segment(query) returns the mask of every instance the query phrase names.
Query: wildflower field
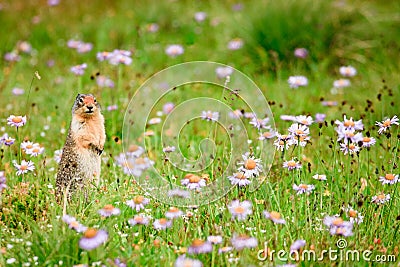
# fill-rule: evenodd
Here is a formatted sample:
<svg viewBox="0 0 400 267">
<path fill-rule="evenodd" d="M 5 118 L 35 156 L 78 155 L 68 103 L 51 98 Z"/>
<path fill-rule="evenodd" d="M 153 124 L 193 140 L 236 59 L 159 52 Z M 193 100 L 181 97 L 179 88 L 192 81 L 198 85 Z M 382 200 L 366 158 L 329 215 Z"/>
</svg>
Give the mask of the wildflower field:
<svg viewBox="0 0 400 267">
<path fill-rule="evenodd" d="M 381 266 L 399 266 L 400 230 L 399 156 L 400 140 L 399 122 L 400 78 L 400 3 L 396 1 L 314 1 L 308 0 L 266 1 L 117 1 L 18 0 L 0 2 L 0 20 L 2 31 L 0 40 L 0 266 Z M 74 193 L 70 201 L 56 199 L 56 174 L 72 116 L 71 110 L 78 93 L 95 95 L 105 118 L 106 140 L 101 157 L 101 182 Z"/>
</svg>

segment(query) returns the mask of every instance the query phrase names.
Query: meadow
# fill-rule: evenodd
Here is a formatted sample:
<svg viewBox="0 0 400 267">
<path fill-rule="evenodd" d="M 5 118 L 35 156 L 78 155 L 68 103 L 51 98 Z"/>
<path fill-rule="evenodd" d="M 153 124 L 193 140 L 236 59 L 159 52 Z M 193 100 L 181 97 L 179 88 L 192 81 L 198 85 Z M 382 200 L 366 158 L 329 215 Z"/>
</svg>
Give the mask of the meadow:
<svg viewBox="0 0 400 267">
<path fill-rule="evenodd" d="M 400 22 L 400 3 L 393 1 L 293 1 L 152 1 L 112 1 L 20 0 L 0 2 L 0 21 L 2 28 L 0 39 L 0 266 L 377 266 L 399 266 L 400 212 L 399 176 Z M 78 93 L 93 94 L 101 105 L 107 136 L 102 158 L 101 183 L 86 192 L 78 191 L 68 203 L 57 203 L 55 195 L 58 164 L 71 119 L 71 108 Z"/>
</svg>

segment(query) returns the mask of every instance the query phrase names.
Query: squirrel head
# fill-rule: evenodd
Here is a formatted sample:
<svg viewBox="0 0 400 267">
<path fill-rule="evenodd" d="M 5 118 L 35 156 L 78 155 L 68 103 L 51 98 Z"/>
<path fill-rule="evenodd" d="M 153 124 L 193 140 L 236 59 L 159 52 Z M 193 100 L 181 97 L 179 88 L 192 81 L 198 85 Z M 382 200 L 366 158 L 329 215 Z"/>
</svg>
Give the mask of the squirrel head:
<svg viewBox="0 0 400 267">
<path fill-rule="evenodd" d="M 78 94 L 74 103 L 72 110 L 73 115 L 78 115 L 82 117 L 90 117 L 100 112 L 100 106 L 97 102 L 94 96 L 90 94 Z"/>
</svg>

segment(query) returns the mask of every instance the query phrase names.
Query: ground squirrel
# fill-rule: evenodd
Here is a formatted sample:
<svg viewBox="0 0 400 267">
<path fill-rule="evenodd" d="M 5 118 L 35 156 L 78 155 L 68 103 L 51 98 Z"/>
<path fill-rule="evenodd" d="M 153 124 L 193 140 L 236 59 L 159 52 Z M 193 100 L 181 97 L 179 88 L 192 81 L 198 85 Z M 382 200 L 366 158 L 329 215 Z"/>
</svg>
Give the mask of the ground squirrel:
<svg viewBox="0 0 400 267">
<path fill-rule="evenodd" d="M 66 197 L 70 199 L 71 193 L 78 188 L 83 188 L 85 185 L 94 181 L 99 184 L 100 178 L 101 154 L 103 151 L 106 134 L 105 136 L 104 118 L 101 112 L 100 106 L 93 95 L 89 94 L 78 94 L 72 108 L 72 118 L 65 144 L 63 149 L 56 180 L 57 192 L 57 197 L 58 201 Z"/>
</svg>

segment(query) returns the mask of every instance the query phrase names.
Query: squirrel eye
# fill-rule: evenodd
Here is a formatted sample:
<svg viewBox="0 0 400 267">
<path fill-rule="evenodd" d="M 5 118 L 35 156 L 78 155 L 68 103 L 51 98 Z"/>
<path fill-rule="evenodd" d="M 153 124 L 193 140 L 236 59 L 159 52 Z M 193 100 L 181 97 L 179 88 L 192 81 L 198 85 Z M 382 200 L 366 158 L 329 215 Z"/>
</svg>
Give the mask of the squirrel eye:
<svg viewBox="0 0 400 267">
<path fill-rule="evenodd" d="M 94 99 L 94 102 L 97 103 L 97 101 L 98 100 Z"/>
<path fill-rule="evenodd" d="M 80 103 L 83 103 L 83 99 L 81 97 L 79 100 Z"/>
</svg>

